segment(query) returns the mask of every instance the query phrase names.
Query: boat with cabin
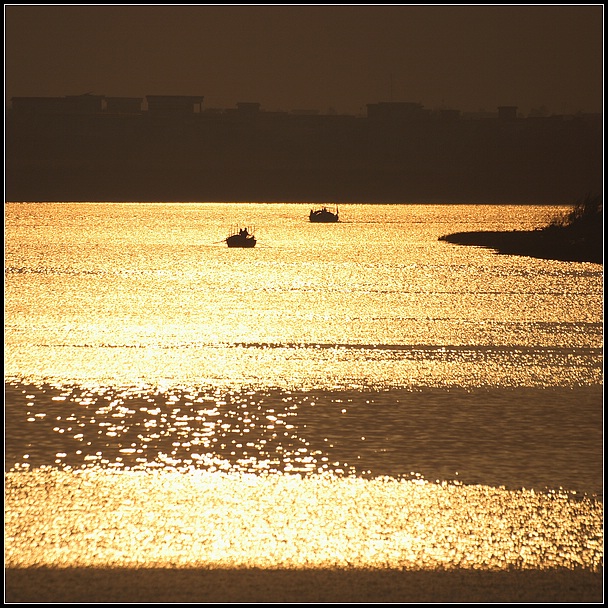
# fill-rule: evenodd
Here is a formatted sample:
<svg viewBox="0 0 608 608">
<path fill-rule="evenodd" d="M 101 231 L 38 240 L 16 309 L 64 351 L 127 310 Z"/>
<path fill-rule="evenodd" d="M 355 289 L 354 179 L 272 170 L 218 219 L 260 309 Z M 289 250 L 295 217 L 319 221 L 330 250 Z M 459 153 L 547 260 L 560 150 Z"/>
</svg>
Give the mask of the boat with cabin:
<svg viewBox="0 0 608 608">
<path fill-rule="evenodd" d="M 330 210 L 328 207 L 324 206 L 317 209 L 311 209 L 309 215 L 309 221 L 317 223 L 324 223 L 339 222 L 339 216 L 338 207 L 336 206 L 334 211 Z"/>
</svg>

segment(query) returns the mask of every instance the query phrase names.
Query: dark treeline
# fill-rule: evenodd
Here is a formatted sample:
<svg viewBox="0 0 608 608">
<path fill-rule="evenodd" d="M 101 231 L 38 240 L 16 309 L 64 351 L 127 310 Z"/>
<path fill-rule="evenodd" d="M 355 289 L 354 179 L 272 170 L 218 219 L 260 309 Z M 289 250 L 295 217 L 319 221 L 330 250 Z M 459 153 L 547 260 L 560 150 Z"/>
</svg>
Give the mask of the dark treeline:
<svg viewBox="0 0 608 608">
<path fill-rule="evenodd" d="M 389 203 L 422 202 L 568 204 L 583 192 L 603 190 L 603 117 L 587 115 L 568 117 L 467 119 L 423 116 L 407 119 L 276 113 L 203 112 L 186 115 L 170 115 L 103 113 L 87 114 L 15 112 L 6 111 L 5 158 L 5 193 L 7 201 L 317 201 Z"/>
</svg>

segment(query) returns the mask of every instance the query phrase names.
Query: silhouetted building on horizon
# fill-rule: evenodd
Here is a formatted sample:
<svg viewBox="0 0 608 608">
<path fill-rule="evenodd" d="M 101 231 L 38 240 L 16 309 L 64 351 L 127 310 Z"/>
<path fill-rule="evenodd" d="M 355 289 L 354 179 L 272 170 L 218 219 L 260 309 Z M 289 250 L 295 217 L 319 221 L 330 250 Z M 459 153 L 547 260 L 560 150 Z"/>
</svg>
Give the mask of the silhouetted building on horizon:
<svg viewBox="0 0 608 608">
<path fill-rule="evenodd" d="M 440 119 L 444 121 L 455 122 L 461 119 L 461 111 L 453 109 L 441 109 L 439 112 Z"/>
<path fill-rule="evenodd" d="M 367 118 L 374 120 L 408 120 L 406 121 L 420 120 L 427 117 L 429 112 L 425 110 L 422 104 L 413 102 L 379 102 L 367 104 Z"/>
<path fill-rule="evenodd" d="M 148 113 L 153 114 L 181 114 L 185 115 L 202 112 L 202 107 L 204 96 L 159 95 L 146 95 Z"/>
<path fill-rule="evenodd" d="M 237 111 L 242 114 L 251 115 L 257 115 L 261 110 L 261 104 L 258 102 L 237 102 Z"/>
<path fill-rule="evenodd" d="M 143 98 L 139 97 L 106 97 L 105 100 L 106 104 L 105 107 L 105 111 L 109 113 L 130 114 L 140 114 L 143 110 Z"/>
<path fill-rule="evenodd" d="M 367 117 L 305 110 L 265 111 L 259 102 L 239 102 L 231 109 L 203 108 L 204 96 L 148 95 L 145 99 L 86 94 L 62 97 L 14 97 L 5 117 L 5 200 L 175 201 L 242 200 L 321 202 L 491 202 L 567 204 L 589 192 L 603 192 L 603 115 L 519 117 L 516 106 L 499 106 L 495 112 L 464 113 L 454 109 L 429 110 L 415 102 L 381 102 L 367 104 Z"/>
<path fill-rule="evenodd" d="M 334 109 L 323 115 L 318 109 L 293 109 L 289 111 L 266 111 L 259 102 L 238 102 L 235 108 L 203 108 L 204 96 L 178 95 L 146 95 L 145 98 L 97 95 L 86 93 L 81 95 L 12 97 L 7 108 L 8 113 L 15 112 L 37 114 L 96 114 L 100 113 L 151 114 L 160 114 L 180 116 L 189 116 L 193 114 L 233 114 L 237 111 L 240 116 L 253 116 L 262 114 L 269 116 L 314 116 L 341 117 L 348 116 L 365 119 L 388 121 L 416 121 L 432 118 L 444 121 L 496 119 L 504 121 L 524 119 L 518 112 L 518 107 L 513 105 L 502 105 L 497 107 L 495 111 L 479 110 L 475 112 L 441 108 L 436 110 L 429 110 L 418 102 L 398 101 L 367 103 L 365 116 L 338 114 Z M 532 109 L 528 118 L 541 118 L 567 119 L 567 115 L 557 115 Z M 575 117 L 586 117 L 591 120 L 601 117 L 601 114 L 579 113 Z"/>
</svg>

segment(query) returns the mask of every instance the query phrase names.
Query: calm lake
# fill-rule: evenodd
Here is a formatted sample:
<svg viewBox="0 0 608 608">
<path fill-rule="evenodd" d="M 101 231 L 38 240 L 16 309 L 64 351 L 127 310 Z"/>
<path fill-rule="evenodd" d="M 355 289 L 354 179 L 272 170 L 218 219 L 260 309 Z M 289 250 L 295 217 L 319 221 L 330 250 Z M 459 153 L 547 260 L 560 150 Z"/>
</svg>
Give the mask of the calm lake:
<svg viewBox="0 0 608 608">
<path fill-rule="evenodd" d="M 597 567 L 603 558 L 603 265 L 496 255 L 493 251 L 438 242 L 439 236 L 461 231 L 531 229 L 545 225 L 566 207 L 470 205 L 341 205 L 338 224 L 310 224 L 308 204 L 144 203 L 10 203 L 5 205 L 5 525 L 7 565 L 212 564 L 278 566 L 345 565 L 417 567 Z M 235 226 L 252 226 L 258 241 L 254 249 L 228 248 L 224 240 Z"/>
</svg>

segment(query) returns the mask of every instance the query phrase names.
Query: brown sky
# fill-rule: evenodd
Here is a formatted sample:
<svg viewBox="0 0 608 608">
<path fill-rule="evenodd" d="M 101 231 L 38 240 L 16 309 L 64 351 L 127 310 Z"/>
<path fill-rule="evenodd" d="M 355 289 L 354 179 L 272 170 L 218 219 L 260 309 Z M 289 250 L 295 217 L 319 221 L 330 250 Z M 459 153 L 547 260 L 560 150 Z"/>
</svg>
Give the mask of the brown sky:
<svg viewBox="0 0 608 608">
<path fill-rule="evenodd" d="M 233 108 L 239 101 L 257 101 L 267 110 L 314 109 L 354 114 L 364 112 L 365 104 L 381 101 L 415 101 L 431 109 L 443 106 L 464 111 L 495 110 L 498 105 L 517 105 L 524 114 L 543 105 L 552 113 L 603 112 L 603 5 L 417 5 L 315 5 L 174 5 L 5 5 L 5 96 L 59 96 L 89 92 L 111 96 L 144 96 L 148 94 L 205 95 L 204 107 Z"/>
</svg>

